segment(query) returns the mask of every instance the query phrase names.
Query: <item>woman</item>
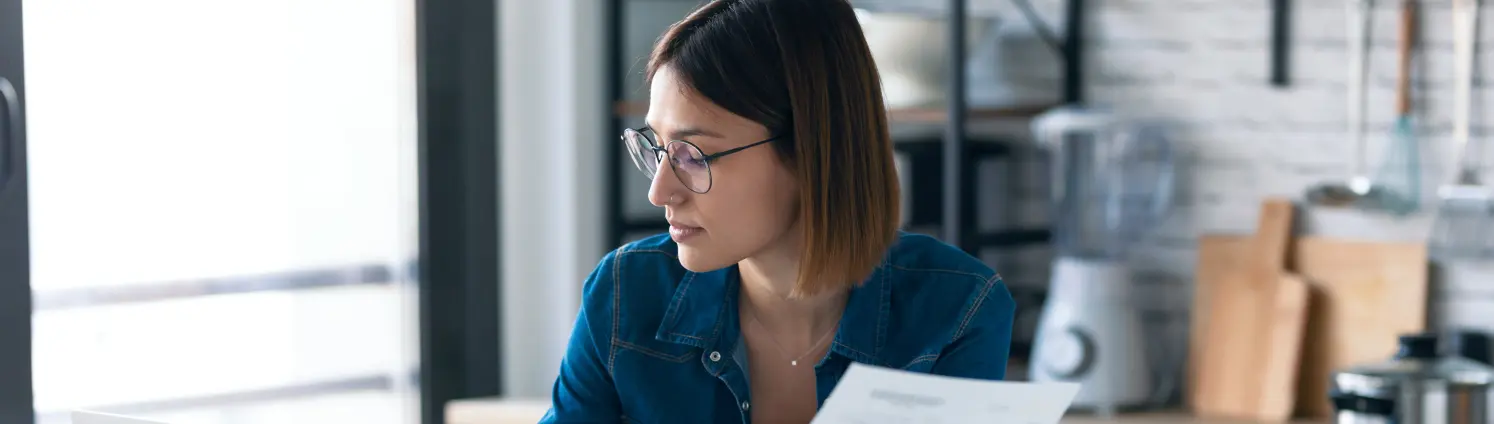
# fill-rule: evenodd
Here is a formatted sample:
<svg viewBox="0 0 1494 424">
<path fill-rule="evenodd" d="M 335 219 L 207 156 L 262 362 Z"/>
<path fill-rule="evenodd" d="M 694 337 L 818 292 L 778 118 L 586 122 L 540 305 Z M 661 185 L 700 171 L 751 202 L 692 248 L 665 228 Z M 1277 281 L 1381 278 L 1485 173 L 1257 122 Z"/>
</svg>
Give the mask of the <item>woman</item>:
<svg viewBox="0 0 1494 424">
<path fill-rule="evenodd" d="M 1015 304 L 997 275 L 973 257 L 929 237 L 899 232 L 899 190 L 880 81 L 853 10 L 846 0 L 715 0 L 674 25 L 657 43 L 645 70 L 650 96 L 645 128 L 625 130 L 623 139 L 639 168 L 652 178 L 649 201 L 665 210 L 670 232 L 626 245 L 606 256 L 586 282 L 582 306 L 553 393 L 553 405 L 543 422 L 744 423 L 808 422 L 852 362 L 960 377 L 1001 379 L 1006 367 Z"/>
</svg>

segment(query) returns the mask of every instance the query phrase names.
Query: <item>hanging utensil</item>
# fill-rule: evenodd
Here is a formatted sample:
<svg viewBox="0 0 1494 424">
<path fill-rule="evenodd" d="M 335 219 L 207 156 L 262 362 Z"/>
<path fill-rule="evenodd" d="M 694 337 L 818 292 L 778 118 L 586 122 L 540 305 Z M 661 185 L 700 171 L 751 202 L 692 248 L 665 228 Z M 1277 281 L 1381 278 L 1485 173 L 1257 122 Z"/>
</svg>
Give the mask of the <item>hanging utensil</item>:
<svg viewBox="0 0 1494 424">
<path fill-rule="evenodd" d="M 1393 127 L 1392 144 L 1387 151 L 1377 179 L 1388 191 L 1388 195 L 1381 198 L 1386 202 L 1380 207 L 1397 215 L 1408 215 L 1419 209 L 1421 200 L 1420 158 L 1414 122 L 1411 111 L 1412 98 L 1411 91 L 1412 53 L 1415 44 L 1416 0 L 1401 0 L 1400 32 L 1396 94 L 1396 119 Z"/>
<path fill-rule="evenodd" d="M 1291 4 L 1290 0 L 1271 0 L 1272 15 L 1271 22 L 1270 84 L 1277 87 L 1286 87 L 1288 83 L 1289 37 Z"/>
<path fill-rule="evenodd" d="M 1459 149 L 1459 166 L 1454 183 L 1439 188 L 1440 205 L 1431 241 L 1432 253 L 1441 258 L 1475 257 L 1489 254 L 1491 240 L 1488 234 L 1490 217 L 1494 212 L 1494 194 L 1481 182 L 1482 149 L 1475 149 L 1471 139 L 1471 96 L 1478 17 L 1478 0 L 1453 0 L 1453 16 L 1455 67 L 1454 141 Z"/>
<path fill-rule="evenodd" d="M 1348 98 L 1349 122 L 1349 135 L 1355 147 L 1352 174 L 1346 182 L 1323 183 L 1309 189 L 1306 196 L 1308 201 L 1319 206 L 1379 209 L 1384 202 L 1385 190 L 1370 179 L 1366 173 L 1365 119 L 1366 105 L 1364 101 L 1368 71 L 1367 62 L 1369 40 L 1371 34 L 1370 23 L 1373 0 L 1349 0 L 1349 38 L 1354 44 L 1350 52 L 1349 94 Z"/>
</svg>

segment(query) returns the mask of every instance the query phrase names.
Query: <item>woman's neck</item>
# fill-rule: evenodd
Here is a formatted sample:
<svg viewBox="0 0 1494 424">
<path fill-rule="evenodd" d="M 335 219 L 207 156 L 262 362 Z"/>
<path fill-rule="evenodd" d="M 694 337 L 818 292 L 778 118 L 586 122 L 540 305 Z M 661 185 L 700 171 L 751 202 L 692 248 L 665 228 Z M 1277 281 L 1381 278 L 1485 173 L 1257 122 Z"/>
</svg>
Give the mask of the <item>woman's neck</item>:
<svg viewBox="0 0 1494 424">
<path fill-rule="evenodd" d="M 830 330 L 838 324 L 848 292 L 840 290 L 799 297 L 790 297 L 799 279 L 799 253 L 797 248 L 768 249 L 739 263 L 742 304 L 757 319 L 775 333 L 785 333 L 796 338 L 802 335 L 818 335 Z"/>
</svg>

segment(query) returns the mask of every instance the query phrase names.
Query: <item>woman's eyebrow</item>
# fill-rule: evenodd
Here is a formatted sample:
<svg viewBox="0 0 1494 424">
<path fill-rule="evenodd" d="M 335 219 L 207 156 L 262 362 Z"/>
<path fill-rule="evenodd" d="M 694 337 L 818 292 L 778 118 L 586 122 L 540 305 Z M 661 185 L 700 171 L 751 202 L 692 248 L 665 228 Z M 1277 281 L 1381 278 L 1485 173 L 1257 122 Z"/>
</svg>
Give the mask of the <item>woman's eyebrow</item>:
<svg viewBox="0 0 1494 424">
<path fill-rule="evenodd" d="M 711 138 L 721 139 L 725 137 L 719 133 L 701 127 L 689 126 L 673 129 L 669 134 L 663 134 L 658 131 L 656 126 L 646 123 L 646 127 L 658 134 L 665 136 L 670 139 L 681 139 L 696 136 Z"/>
</svg>

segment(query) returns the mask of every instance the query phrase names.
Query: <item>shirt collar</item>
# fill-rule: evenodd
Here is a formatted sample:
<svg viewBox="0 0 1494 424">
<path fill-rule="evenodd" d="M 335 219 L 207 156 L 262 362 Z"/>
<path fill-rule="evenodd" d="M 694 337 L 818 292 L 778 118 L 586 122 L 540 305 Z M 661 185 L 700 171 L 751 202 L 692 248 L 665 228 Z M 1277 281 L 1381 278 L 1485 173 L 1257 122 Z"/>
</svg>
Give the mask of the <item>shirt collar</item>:
<svg viewBox="0 0 1494 424">
<path fill-rule="evenodd" d="M 720 343 L 734 344 L 739 333 L 738 310 L 739 275 L 734 265 L 723 269 L 702 273 L 686 272 L 679 283 L 655 337 L 661 341 L 683 344 L 713 350 L 729 347 Z M 888 265 L 884 263 L 865 282 L 851 290 L 831 351 L 849 357 L 858 362 L 875 364 L 881 348 L 884 344 L 888 325 L 891 290 Z"/>
</svg>

